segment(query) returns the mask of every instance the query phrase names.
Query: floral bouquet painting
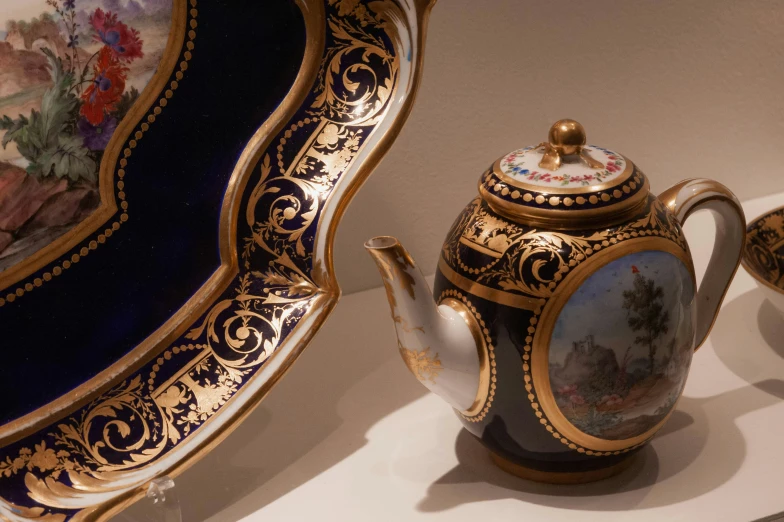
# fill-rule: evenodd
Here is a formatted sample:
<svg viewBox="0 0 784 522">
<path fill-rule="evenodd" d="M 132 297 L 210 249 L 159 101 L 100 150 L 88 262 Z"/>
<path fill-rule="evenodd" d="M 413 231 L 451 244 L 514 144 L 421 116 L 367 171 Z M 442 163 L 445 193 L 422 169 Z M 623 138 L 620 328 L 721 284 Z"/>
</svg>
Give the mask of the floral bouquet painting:
<svg viewBox="0 0 784 522">
<path fill-rule="evenodd" d="M 89 215 L 100 203 L 98 188 L 100 164 L 106 149 L 119 124 L 134 104 L 155 70 L 167 41 L 171 12 L 169 2 L 134 0 L 48 0 L 38 7 L 28 0 L 11 0 L 0 9 L 0 17 L 7 11 L 5 31 L 0 32 L 0 221 L 0 272 L 45 246 Z M 44 8 L 43 12 L 29 20 L 12 20 L 8 14 Z"/>
</svg>

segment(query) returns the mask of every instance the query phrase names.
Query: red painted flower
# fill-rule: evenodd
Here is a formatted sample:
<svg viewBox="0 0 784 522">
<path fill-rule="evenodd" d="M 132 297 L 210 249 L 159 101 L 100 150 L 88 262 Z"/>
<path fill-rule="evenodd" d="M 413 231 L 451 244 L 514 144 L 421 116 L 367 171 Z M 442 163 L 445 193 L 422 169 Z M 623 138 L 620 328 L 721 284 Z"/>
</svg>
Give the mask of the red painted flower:
<svg viewBox="0 0 784 522">
<path fill-rule="evenodd" d="M 632 265 L 632 273 L 635 274 L 639 273 L 639 269 L 634 265 Z"/>
<path fill-rule="evenodd" d="M 98 125 L 103 121 L 105 112 L 111 112 L 120 98 L 125 88 L 125 80 L 127 68 L 121 65 L 113 56 L 111 50 L 107 47 L 103 47 L 99 53 L 98 59 L 93 68 L 94 76 L 93 81 L 85 90 L 82 95 L 83 102 L 80 112 L 91 124 Z"/>
<path fill-rule="evenodd" d="M 97 8 L 94 13 L 90 16 L 89 21 L 96 32 L 95 39 L 104 43 L 112 52 L 115 57 L 129 61 L 138 58 L 143 57 L 142 46 L 143 42 L 139 37 L 139 33 L 136 29 L 130 28 L 125 24 L 117 20 L 117 15 L 110 12 L 104 13 L 103 9 Z"/>
</svg>

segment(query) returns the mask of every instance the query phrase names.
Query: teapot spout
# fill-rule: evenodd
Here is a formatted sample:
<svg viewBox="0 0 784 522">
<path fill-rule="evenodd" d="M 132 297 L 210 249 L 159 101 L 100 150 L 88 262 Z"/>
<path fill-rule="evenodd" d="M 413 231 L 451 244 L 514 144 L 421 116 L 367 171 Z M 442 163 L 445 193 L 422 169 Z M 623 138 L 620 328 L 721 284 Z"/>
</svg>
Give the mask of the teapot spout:
<svg viewBox="0 0 784 522">
<path fill-rule="evenodd" d="M 366 241 L 365 247 L 378 266 L 386 291 L 397 336 L 399 352 L 410 371 L 422 384 L 445 400 L 456 409 L 463 412 L 472 412 L 477 406 L 482 394 L 481 388 L 489 374 L 487 351 L 479 325 L 463 303 L 454 299 L 448 299 L 439 305 L 433 300 L 429 285 L 409 254 L 395 237 L 381 236 Z"/>
</svg>

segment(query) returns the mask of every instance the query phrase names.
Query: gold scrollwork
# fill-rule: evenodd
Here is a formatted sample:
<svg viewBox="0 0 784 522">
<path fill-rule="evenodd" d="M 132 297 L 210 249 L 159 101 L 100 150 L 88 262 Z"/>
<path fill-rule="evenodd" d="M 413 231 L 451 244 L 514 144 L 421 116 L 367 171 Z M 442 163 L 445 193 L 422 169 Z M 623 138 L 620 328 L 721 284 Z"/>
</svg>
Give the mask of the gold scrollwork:
<svg viewBox="0 0 784 522">
<path fill-rule="evenodd" d="M 486 292 L 488 300 L 499 301 L 499 293 L 545 299 L 551 297 L 556 287 L 570 269 L 602 249 L 627 239 L 652 235 L 669 239 L 685 249 L 686 243 L 680 227 L 661 202 L 650 196 L 644 212 L 628 222 L 617 226 L 584 233 L 577 231 L 548 231 L 511 222 L 494 213 L 480 197 L 472 201 L 455 222 L 442 249 L 442 258 L 457 275 L 470 281 L 473 286 L 489 288 Z"/>
<path fill-rule="evenodd" d="M 428 381 L 435 383 L 439 373 L 444 369 L 437 353 L 432 353 L 429 347 L 419 351 L 410 350 L 404 346 L 398 340 L 398 346 L 400 354 L 404 362 L 414 376 L 420 381 Z"/>
<path fill-rule="evenodd" d="M 40 505 L 73 513 L 72 497 L 118 490 L 117 480 L 152 463 L 214 417 L 268 359 L 324 292 L 317 282 L 329 280 L 321 259 L 313 258 L 314 225 L 341 176 L 353 165 L 363 146 L 384 117 L 398 85 L 399 57 L 378 34 L 385 33 L 394 42 L 401 41 L 394 21 L 406 18 L 397 3 L 387 0 L 365 3 L 342 0 L 327 0 L 336 12 L 326 17 L 334 44 L 326 49 L 306 115 L 282 131 L 276 148 L 278 172 L 274 172 L 270 155 L 275 153 L 272 144 L 259 162 L 260 177 L 249 194 L 245 215 L 249 232 L 241 249 L 242 268 L 232 291 L 208 310 L 202 321 L 185 334 L 185 342 L 171 346 L 154 361 L 145 380 L 139 372 L 103 394 L 40 439 L 0 457 L 0 477 L 12 477 L 23 472 L 28 495 Z M 45 509 L 21 507 L 16 511 L 26 518 L 60 522 L 68 517 Z M 425 378 L 435 378 L 441 366 L 436 354 L 415 359 Z"/>
<path fill-rule="evenodd" d="M 780 207 L 753 220 L 747 229 L 747 234 L 742 261 L 743 266 L 751 276 L 764 285 L 781 293 L 784 289 L 784 256 L 781 251 L 784 246 L 784 207 Z"/>
</svg>

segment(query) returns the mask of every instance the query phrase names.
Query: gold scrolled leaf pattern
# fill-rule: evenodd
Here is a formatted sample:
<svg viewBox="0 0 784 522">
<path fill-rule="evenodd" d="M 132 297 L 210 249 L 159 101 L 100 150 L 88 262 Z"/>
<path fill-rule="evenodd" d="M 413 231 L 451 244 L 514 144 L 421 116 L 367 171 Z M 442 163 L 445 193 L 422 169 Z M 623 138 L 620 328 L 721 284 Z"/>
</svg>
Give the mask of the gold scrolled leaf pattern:
<svg viewBox="0 0 784 522">
<path fill-rule="evenodd" d="M 683 248 L 687 248 L 685 238 L 679 225 L 658 199 L 650 197 L 644 211 L 634 219 L 621 225 L 588 232 L 549 231 L 512 222 L 494 213 L 482 199 L 477 197 L 466 207 L 450 230 L 442 250 L 442 257 L 458 274 L 492 289 L 511 294 L 543 299 L 551 297 L 557 285 L 570 270 L 595 253 L 627 239 L 652 235 L 672 240 Z"/>
<path fill-rule="evenodd" d="M 748 273 L 767 286 L 773 287 L 777 291 L 784 289 L 784 206 L 751 221 L 747 229 L 747 234 L 742 262 Z"/>
<path fill-rule="evenodd" d="M 61 522 L 70 518 L 93 519 L 93 506 L 106 500 L 96 496 L 118 490 L 117 482 L 129 473 L 148 467 L 208 422 L 259 370 L 324 292 L 318 283 L 329 280 L 325 267 L 312 257 L 317 225 L 330 194 L 385 115 L 397 86 L 400 63 L 393 44 L 400 41 L 394 21 L 406 19 L 400 7 L 390 0 L 362 3 L 339 0 L 327 0 L 327 43 L 317 79 L 303 106 L 261 157 L 258 179 L 244 197 L 245 233 L 240 249 L 240 272 L 233 285 L 185 335 L 144 368 L 58 424 L 0 450 L 0 481 L 24 479 L 23 494 L 4 496 L 2 503 L 23 519 Z M 81 496 L 84 510 L 75 509 L 73 499 Z M 96 493 L 94 504 L 83 499 Z"/>
</svg>

